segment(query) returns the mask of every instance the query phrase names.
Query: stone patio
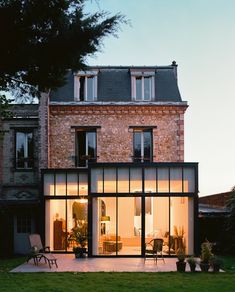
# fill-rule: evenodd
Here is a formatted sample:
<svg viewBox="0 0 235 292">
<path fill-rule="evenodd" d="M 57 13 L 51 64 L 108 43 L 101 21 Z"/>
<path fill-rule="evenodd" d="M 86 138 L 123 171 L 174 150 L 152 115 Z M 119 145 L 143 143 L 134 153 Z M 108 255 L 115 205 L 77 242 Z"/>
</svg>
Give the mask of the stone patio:
<svg viewBox="0 0 235 292">
<path fill-rule="evenodd" d="M 147 259 L 145 263 L 143 258 L 91 258 L 75 259 L 74 254 L 56 254 L 54 255 L 57 259 L 58 269 L 53 265 L 51 269 L 49 268 L 48 264 L 45 264 L 43 260 L 38 266 L 35 266 L 33 260 L 30 260 L 27 264 L 26 262 L 12 270 L 11 272 L 176 272 L 176 258 L 165 258 L 165 263 L 161 260 L 158 261 L 157 266 L 153 259 Z M 189 271 L 189 267 L 187 263 L 186 267 L 186 271 Z M 197 268 L 198 272 L 200 269 L 198 266 Z"/>
</svg>

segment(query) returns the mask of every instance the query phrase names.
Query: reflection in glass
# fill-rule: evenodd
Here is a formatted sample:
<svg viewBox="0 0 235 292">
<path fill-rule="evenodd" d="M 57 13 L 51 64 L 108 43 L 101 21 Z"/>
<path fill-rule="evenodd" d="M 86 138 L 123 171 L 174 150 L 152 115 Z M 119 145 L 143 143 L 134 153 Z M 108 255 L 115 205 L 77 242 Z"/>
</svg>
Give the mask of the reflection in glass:
<svg viewBox="0 0 235 292">
<path fill-rule="evenodd" d="M 142 77 L 136 77 L 136 99 L 137 101 L 141 101 L 142 99 Z"/>
</svg>

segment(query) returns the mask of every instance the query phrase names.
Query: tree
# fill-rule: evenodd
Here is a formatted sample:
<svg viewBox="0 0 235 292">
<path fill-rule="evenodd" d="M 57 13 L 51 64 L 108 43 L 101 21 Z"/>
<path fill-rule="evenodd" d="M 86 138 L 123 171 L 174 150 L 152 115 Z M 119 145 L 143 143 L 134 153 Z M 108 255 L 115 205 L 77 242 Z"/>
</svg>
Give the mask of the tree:
<svg viewBox="0 0 235 292">
<path fill-rule="evenodd" d="M 42 91 L 46 92 L 50 89 L 54 89 L 64 84 L 66 72 L 69 69 L 75 70 L 84 69 L 86 65 L 86 58 L 100 49 L 100 46 L 104 37 L 110 35 L 116 35 L 121 23 L 127 22 L 124 16 L 120 14 L 111 16 L 105 12 L 98 12 L 94 14 L 84 14 L 84 5 L 87 0 L 0 0 L 0 36 L 1 40 L 0 51 L 0 90 L 14 90 L 21 94 L 29 93 L 34 96 Z"/>
<path fill-rule="evenodd" d="M 235 185 L 231 190 L 232 193 L 230 199 L 228 200 L 227 207 L 229 209 L 229 213 L 227 218 L 226 221 L 226 225 L 227 245 L 227 252 L 229 252 L 231 254 L 235 254 Z"/>
</svg>

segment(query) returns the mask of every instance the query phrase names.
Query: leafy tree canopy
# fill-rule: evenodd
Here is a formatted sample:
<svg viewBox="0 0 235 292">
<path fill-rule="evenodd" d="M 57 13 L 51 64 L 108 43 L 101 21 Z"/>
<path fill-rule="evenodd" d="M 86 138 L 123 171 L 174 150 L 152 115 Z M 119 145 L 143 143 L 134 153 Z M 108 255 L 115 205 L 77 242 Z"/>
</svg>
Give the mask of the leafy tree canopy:
<svg viewBox="0 0 235 292">
<path fill-rule="evenodd" d="M 98 12 L 94 14 L 84 14 L 84 8 L 85 0 L 0 0 L 0 36 L 1 40 L 0 51 L 0 90 L 16 90 L 22 94 L 29 93 L 34 96 L 39 92 L 54 89 L 64 84 L 66 71 L 71 68 L 74 71 L 80 69 L 84 69 L 86 64 L 86 57 L 96 52 L 100 47 L 103 38 L 108 35 L 115 35 L 121 23 L 126 22 L 125 16 L 118 14 L 111 16 L 105 12 Z"/>
</svg>

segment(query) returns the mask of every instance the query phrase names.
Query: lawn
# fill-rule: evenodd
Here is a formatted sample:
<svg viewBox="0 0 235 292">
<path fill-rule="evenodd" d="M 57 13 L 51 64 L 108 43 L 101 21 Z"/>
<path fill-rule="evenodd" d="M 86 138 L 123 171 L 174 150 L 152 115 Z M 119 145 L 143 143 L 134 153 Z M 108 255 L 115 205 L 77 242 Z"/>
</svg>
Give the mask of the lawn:
<svg viewBox="0 0 235 292">
<path fill-rule="evenodd" d="M 226 268 L 228 272 L 224 273 L 186 273 L 182 274 L 178 273 L 10 273 L 8 271 L 25 260 L 20 258 L 10 260 L 0 261 L 0 291 L 92 291 L 148 291 L 185 291 L 187 290 L 191 292 L 196 291 L 234 291 L 235 283 L 235 269 L 235 258 L 227 257 L 229 258 L 225 258 Z"/>
</svg>

